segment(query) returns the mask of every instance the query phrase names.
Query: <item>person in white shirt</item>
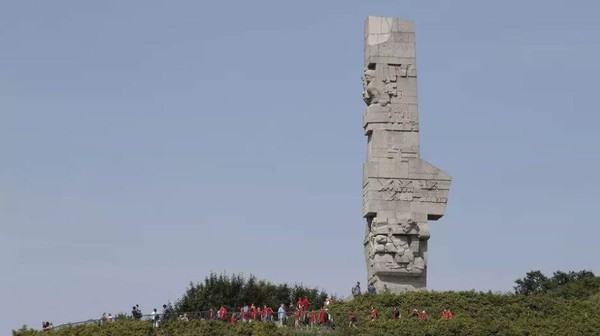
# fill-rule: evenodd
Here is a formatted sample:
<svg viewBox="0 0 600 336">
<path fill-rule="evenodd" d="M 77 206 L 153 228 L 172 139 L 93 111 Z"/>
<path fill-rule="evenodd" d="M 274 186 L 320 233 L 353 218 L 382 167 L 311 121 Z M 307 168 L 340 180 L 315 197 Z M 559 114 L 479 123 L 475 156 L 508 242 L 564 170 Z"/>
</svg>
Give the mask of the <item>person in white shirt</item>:
<svg viewBox="0 0 600 336">
<path fill-rule="evenodd" d="M 281 304 L 279 310 L 278 308 L 278 313 L 279 325 L 282 326 L 283 326 L 284 323 L 286 318 L 286 312 L 284 308 L 284 304 Z"/>
<path fill-rule="evenodd" d="M 154 328 L 158 328 L 159 326 L 160 315 L 158 313 L 156 307 L 151 314 L 152 322 L 153 322 L 153 326 Z"/>
</svg>

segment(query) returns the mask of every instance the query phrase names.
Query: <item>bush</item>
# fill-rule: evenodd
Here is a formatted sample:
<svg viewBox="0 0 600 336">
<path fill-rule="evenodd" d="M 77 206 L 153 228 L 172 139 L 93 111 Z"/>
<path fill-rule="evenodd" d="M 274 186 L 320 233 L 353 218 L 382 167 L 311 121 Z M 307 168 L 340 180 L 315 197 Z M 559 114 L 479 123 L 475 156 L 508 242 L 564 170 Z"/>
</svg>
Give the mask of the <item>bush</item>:
<svg viewBox="0 0 600 336">
<path fill-rule="evenodd" d="M 203 282 L 191 283 L 183 295 L 175 304 L 175 310 L 180 313 L 187 312 L 208 311 L 212 308 L 223 306 L 230 311 L 237 311 L 241 306 L 253 304 L 259 307 L 266 305 L 276 310 L 281 303 L 287 304 L 294 303 L 301 297 L 308 297 L 311 304 L 311 308 L 316 309 L 322 307 L 328 296 L 327 292 L 314 288 L 309 288 L 299 285 L 290 286 L 286 284 L 276 285 L 264 280 L 260 280 L 252 275 L 246 280 L 242 275 L 229 275 L 211 273 Z"/>
</svg>

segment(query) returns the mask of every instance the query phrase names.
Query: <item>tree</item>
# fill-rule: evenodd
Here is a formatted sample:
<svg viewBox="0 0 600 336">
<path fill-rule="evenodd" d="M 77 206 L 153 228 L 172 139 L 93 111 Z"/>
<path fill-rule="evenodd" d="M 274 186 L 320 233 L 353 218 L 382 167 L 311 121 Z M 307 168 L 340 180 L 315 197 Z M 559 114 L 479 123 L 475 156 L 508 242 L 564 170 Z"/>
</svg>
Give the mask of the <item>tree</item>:
<svg viewBox="0 0 600 336">
<path fill-rule="evenodd" d="M 520 294 L 527 295 L 544 292 L 547 290 L 548 282 L 548 278 L 539 270 L 527 272 L 523 279 L 518 279 L 514 282 L 518 285 L 514 287 L 516 294 Z"/>
<path fill-rule="evenodd" d="M 529 294 L 543 293 L 560 290 L 562 292 L 577 296 L 586 295 L 596 289 L 597 279 L 593 272 L 585 270 L 577 272 L 571 271 L 567 273 L 560 271 L 554 272 L 552 277 L 548 278 L 539 270 L 527 272 L 523 279 L 518 279 L 514 282 L 518 285 L 514 287 L 516 294 L 531 295 Z M 564 287 L 569 287 L 569 290 L 565 290 Z"/>
<path fill-rule="evenodd" d="M 324 291 L 314 288 L 308 288 L 297 284 L 291 287 L 287 284 L 276 285 L 264 280 L 257 279 L 254 275 L 250 275 L 247 280 L 240 274 L 232 274 L 232 275 L 211 273 L 203 282 L 196 283 L 190 282 L 189 287 L 183 295 L 175 304 L 175 309 L 178 313 L 206 311 L 224 306 L 229 310 L 237 310 L 241 306 L 254 304 L 258 306 L 266 305 L 274 309 L 282 303 L 287 304 L 293 303 L 298 297 L 307 297 L 311 303 L 312 308 L 318 308 L 323 306 L 328 294 Z"/>
</svg>

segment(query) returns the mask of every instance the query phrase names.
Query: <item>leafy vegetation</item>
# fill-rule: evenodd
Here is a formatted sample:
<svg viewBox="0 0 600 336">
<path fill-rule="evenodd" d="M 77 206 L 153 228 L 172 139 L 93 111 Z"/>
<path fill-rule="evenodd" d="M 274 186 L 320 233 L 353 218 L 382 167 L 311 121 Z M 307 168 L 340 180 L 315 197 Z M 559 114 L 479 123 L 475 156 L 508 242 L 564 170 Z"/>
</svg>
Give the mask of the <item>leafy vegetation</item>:
<svg viewBox="0 0 600 336">
<path fill-rule="evenodd" d="M 295 303 L 298 298 L 307 297 L 311 304 L 311 309 L 316 309 L 323 306 L 328 296 L 327 292 L 314 288 L 307 288 L 300 285 L 289 286 L 288 284 L 282 284 L 276 285 L 264 280 L 259 280 L 251 275 L 247 280 L 241 275 L 211 274 L 201 283 L 191 283 L 185 293 L 175 304 L 175 311 L 180 312 L 189 312 L 206 311 L 223 306 L 230 311 L 237 311 L 241 306 L 253 304 L 260 307 L 266 305 L 276 310 L 281 303 L 288 305 Z"/>
<path fill-rule="evenodd" d="M 458 292 L 413 292 L 396 295 L 389 294 L 363 295 L 346 302 L 335 302 L 327 307 L 336 326 L 335 330 L 320 327 L 298 330 L 293 327 L 293 317 L 287 319 L 286 327 L 278 327 L 272 323 L 261 322 L 232 324 L 223 322 L 207 320 L 195 320 L 187 321 L 165 320 L 157 332 L 152 329 L 151 322 L 122 319 L 104 326 L 94 325 L 64 328 L 59 330 L 44 332 L 23 328 L 12 333 L 16 336 L 31 336 L 42 334 L 65 336 L 86 336 L 90 335 L 115 336 L 150 336 L 255 335 L 278 336 L 309 335 L 341 335 L 345 336 L 360 335 L 409 335 L 414 336 L 437 335 L 478 335 L 597 335 L 600 329 L 600 279 L 588 271 L 564 273 L 559 271 L 548 278 L 538 271 L 528 272 L 525 278 L 516 280 L 515 293 L 496 294 L 489 292 L 464 291 Z M 252 288 L 269 288 L 275 291 L 278 286 L 268 287 L 269 283 L 253 280 L 253 285 L 248 286 L 249 281 L 238 278 L 212 275 L 202 284 L 191 285 L 182 298 L 174 305 L 178 311 L 216 306 L 219 298 L 226 298 L 232 307 L 236 307 L 246 300 L 269 304 L 269 299 L 288 302 L 295 297 L 294 287 L 287 286 L 289 292 L 283 291 L 279 294 L 265 293 L 259 295 L 260 291 Z M 425 320 L 409 317 L 411 309 L 426 310 L 431 317 Z M 348 313 L 352 310 L 358 314 L 357 328 L 348 326 Z M 452 320 L 440 320 L 441 313 L 448 306 L 455 314 Z M 372 306 L 379 312 L 379 318 L 372 322 L 369 317 Z M 398 308 L 403 316 L 397 320 L 392 319 L 392 308 Z M 235 282 L 237 291 L 227 287 Z M 226 290 L 220 294 L 214 294 L 220 290 Z M 203 305 L 203 299 L 210 303 Z M 319 307 L 316 303 L 311 309 Z M 229 298 L 226 293 L 233 294 Z"/>
<path fill-rule="evenodd" d="M 518 285 L 514 287 L 516 294 L 521 294 L 526 295 L 542 293 L 550 293 L 556 296 L 577 297 L 583 298 L 592 294 L 600 288 L 599 279 L 590 271 L 585 270 L 577 272 L 572 271 L 567 273 L 560 271 L 554 272 L 553 276 L 549 278 L 540 271 L 536 270 L 527 273 L 523 279 L 518 279 L 514 282 Z"/>
</svg>

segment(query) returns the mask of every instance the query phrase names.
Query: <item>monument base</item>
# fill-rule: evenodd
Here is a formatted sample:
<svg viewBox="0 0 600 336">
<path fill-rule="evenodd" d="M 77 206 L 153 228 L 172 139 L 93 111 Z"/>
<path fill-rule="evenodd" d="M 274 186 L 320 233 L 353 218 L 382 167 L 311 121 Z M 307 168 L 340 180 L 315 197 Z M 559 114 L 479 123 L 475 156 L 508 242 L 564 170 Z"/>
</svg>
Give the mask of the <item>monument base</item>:
<svg viewBox="0 0 600 336">
<path fill-rule="evenodd" d="M 389 293 L 393 294 L 426 289 L 426 277 L 424 273 L 422 277 L 410 277 L 388 276 L 374 276 L 370 278 L 368 283 L 376 288 L 376 293 Z"/>
</svg>

